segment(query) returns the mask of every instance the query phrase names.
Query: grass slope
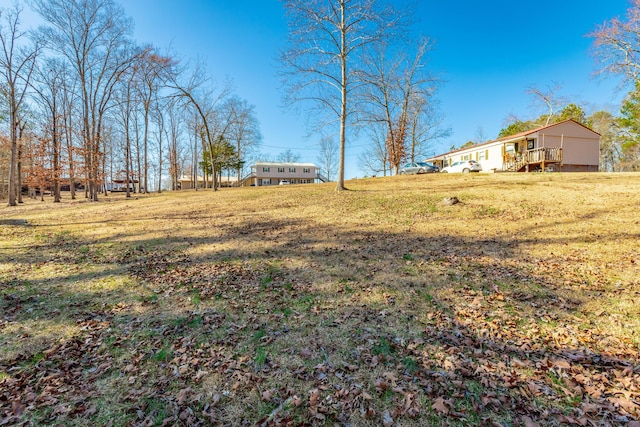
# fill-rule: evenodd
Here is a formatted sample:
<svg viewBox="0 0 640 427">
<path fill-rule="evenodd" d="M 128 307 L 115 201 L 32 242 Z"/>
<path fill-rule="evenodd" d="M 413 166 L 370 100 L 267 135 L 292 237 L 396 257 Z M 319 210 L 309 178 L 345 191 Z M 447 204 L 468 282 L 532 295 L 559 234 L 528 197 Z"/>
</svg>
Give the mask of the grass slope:
<svg viewBox="0 0 640 427">
<path fill-rule="evenodd" d="M 347 192 L 335 193 L 331 184 L 155 194 L 136 197 L 108 196 L 98 203 L 64 200 L 59 204 L 28 200 L 18 208 L 0 207 L 0 424 L 51 425 L 264 425 L 434 426 L 503 425 L 640 425 L 640 174 L 482 174 L 411 176 L 350 181 Z M 443 205 L 443 197 L 457 196 L 461 204 Z"/>
</svg>

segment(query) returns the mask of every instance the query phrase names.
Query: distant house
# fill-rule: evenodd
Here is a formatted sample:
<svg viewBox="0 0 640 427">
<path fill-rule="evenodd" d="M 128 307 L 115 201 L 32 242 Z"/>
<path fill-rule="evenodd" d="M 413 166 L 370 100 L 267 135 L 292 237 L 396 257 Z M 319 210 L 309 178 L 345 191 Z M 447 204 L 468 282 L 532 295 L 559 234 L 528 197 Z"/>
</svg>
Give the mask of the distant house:
<svg viewBox="0 0 640 427">
<path fill-rule="evenodd" d="M 135 178 L 134 173 L 130 172 L 130 176 L 127 180 L 127 173 L 125 170 L 117 171 L 115 178 L 106 183 L 106 189 L 112 192 L 126 192 L 128 186 L 130 192 L 135 192 L 137 188 L 139 181 Z"/>
<path fill-rule="evenodd" d="M 246 186 L 269 186 L 282 184 L 311 184 L 318 181 L 327 182 L 326 178 L 321 175 L 319 169 L 315 164 L 311 163 L 265 162 L 256 162 L 251 168 L 250 174 L 241 181 L 241 185 Z"/>
<path fill-rule="evenodd" d="M 433 163 L 441 168 L 456 161 L 473 160 L 479 162 L 484 172 L 522 172 L 545 171 L 582 172 L 599 171 L 600 147 L 600 134 L 573 120 L 567 120 L 492 141 L 434 156 L 424 160 Z"/>
</svg>

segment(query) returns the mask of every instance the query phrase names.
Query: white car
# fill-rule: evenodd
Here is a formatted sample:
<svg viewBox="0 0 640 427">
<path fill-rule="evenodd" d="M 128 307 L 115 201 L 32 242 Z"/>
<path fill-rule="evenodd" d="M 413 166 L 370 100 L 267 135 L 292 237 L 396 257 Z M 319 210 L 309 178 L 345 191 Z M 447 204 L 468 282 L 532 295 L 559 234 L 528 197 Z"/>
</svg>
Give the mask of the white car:
<svg viewBox="0 0 640 427">
<path fill-rule="evenodd" d="M 281 180 L 279 183 L 279 185 L 288 185 L 291 183 L 287 180 Z"/>
<path fill-rule="evenodd" d="M 461 173 L 478 172 L 482 171 L 481 165 L 477 162 L 473 160 L 467 160 L 463 161 L 455 162 L 454 163 L 441 169 L 441 173 Z"/>
</svg>

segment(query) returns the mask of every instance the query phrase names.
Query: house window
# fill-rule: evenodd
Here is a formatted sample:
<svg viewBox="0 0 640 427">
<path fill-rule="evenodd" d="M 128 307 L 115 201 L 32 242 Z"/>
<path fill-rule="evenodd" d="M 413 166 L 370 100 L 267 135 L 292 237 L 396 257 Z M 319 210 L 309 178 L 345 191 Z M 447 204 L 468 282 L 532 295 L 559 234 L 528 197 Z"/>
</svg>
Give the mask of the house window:
<svg viewBox="0 0 640 427">
<path fill-rule="evenodd" d="M 291 173 L 295 173 L 296 172 L 296 168 L 289 168 L 289 172 Z"/>
<path fill-rule="evenodd" d="M 269 167 L 263 167 L 263 172 L 269 172 Z"/>
<path fill-rule="evenodd" d="M 311 172 L 310 168 L 304 168 L 303 172 L 306 174 L 312 173 Z"/>
<path fill-rule="evenodd" d="M 486 160 L 486 152 L 484 151 L 480 151 L 479 153 L 478 151 L 478 156 L 477 160 L 480 161 Z"/>
<path fill-rule="evenodd" d="M 263 179 L 262 181 L 262 185 L 269 185 L 271 184 L 270 179 Z"/>
<path fill-rule="evenodd" d="M 534 140 L 527 140 L 527 149 L 529 150 L 533 150 L 534 148 L 535 143 Z"/>
<path fill-rule="evenodd" d="M 281 167 L 278 168 L 278 173 L 283 173 L 285 172 L 285 168 L 283 167 L 279 168 Z"/>
</svg>

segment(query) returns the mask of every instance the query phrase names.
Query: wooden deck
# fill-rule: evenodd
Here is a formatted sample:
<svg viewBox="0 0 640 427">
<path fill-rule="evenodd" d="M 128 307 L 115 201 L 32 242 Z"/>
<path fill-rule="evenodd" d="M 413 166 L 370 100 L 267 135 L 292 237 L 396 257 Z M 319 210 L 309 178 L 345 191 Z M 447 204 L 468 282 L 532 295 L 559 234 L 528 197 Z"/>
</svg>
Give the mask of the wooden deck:
<svg viewBox="0 0 640 427">
<path fill-rule="evenodd" d="M 545 171 L 549 165 L 561 163 L 562 161 L 562 148 L 537 148 L 525 152 L 524 155 L 517 157 L 512 155 L 508 156 L 505 156 L 503 170 L 506 171 L 516 172 L 527 171 L 534 171 L 538 170 Z"/>
</svg>

